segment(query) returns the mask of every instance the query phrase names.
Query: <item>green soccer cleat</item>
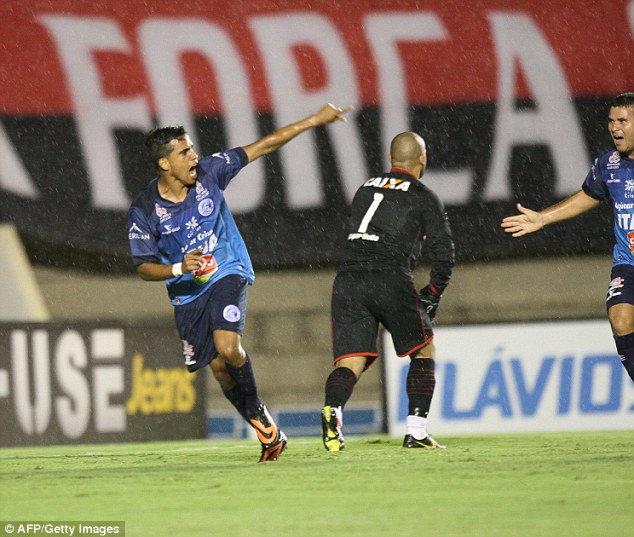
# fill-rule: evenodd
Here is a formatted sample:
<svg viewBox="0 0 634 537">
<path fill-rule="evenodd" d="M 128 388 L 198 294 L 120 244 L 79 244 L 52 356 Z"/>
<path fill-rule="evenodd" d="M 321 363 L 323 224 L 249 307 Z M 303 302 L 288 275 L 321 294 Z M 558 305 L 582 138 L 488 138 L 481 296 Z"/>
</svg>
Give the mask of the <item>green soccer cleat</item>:
<svg viewBox="0 0 634 537">
<path fill-rule="evenodd" d="M 322 440 L 327 451 L 340 451 L 344 450 L 345 442 L 341 431 L 342 423 L 340 416 L 341 411 L 329 406 L 325 406 L 321 411 L 322 433 Z"/>
<path fill-rule="evenodd" d="M 446 447 L 440 444 L 436 441 L 429 435 L 424 438 L 420 440 L 415 439 L 412 435 L 408 434 L 404 436 L 403 447 L 406 448 L 412 448 L 435 449 L 445 449 Z"/>
</svg>

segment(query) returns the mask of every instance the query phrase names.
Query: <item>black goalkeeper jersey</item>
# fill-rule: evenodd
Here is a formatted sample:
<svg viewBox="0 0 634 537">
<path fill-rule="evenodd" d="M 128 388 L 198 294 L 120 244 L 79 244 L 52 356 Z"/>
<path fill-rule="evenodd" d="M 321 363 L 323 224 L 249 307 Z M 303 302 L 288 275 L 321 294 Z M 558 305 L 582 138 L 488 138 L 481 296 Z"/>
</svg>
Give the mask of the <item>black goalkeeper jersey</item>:
<svg viewBox="0 0 634 537">
<path fill-rule="evenodd" d="M 447 216 L 441 201 L 431 190 L 410 174 L 394 169 L 388 173 L 368 180 L 357 191 L 352 202 L 347 231 L 347 238 L 344 258 L 340 270 L 344 271 L 365 270 L 396 270 L 410 274 L 420 255 L 424 242 L 425 252 L 431 262 L 430 283 L 442 292 L 449 282 L 454 262 L 454 244 Z"/>
</svg>

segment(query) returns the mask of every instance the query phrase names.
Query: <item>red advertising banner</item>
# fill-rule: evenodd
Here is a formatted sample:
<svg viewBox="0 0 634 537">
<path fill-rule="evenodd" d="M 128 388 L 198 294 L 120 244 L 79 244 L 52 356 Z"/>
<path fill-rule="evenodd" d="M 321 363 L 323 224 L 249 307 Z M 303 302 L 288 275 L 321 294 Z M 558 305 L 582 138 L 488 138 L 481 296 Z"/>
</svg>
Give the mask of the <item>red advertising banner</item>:
<svg viewBox="0 0 634 537">
<path fill-rule="evenodd" d="M 143 97 L 154 112 L 152 75 L 147 73 L 155 63 L 147 61 L 153 39 L 179 49 L 193 114 L 222 114 L 232 103 L 223 101 L 216 86 L 223 72 L 210 64 L 212 53 L 205 58 L 205 40 L 214 41 L 219 48 L 226 45 L 225 60 L 238 62 L 245 72 L 256 112 L 272 112 L 275 107 L 270 94 L 271 56 L 282 43 L 301 74 L 303 88 L 308 92 L 327 86 L 332 75 L 328 52 L 336 47 L 352 70 L 346 74 L 356 82 L 359 102 L 365 107 L 381 104 L 385 72 L 381 65 L 390 55 L 399 57 L 404 68 L 402 88 L 411 104 L 440 105 L 459 103 L 495 102 L 499 96 L 497 82 L 500 67 L 495 56 L 516 31 L 542 41 L 556 60 L 572 97 L 611 95 L 634 86 L 632 59 L 632 7 L 629 1 L 566 0 L 547 3 L 540 0 L 453 0 L 438 2 L 431 0 L 346 0 L 339 2 L 304 0 L 265 2 L 256 0 L 227 3 L 223 0 L 192 1 L 185 6 L 162 0 L 149 3 L 114 0 L 99 2 L 68 0 L 9 0 L 0 4 L 0 62 L 4 75 L 0 90 L 3 115 L 73 114 L 76 95 L 68 69 L 81 73 L 81 64 L 67 64 L 63 48 L 73 43 L 76 55 L 89 54 L 104 97 L 115 99 Z M 519 75 L 516 97 L 530 97 L 530 90 Z M 531 41 L 522 43 L 530 50 Z"/>
<path fill-rule="evenodd" d="M 536 0 L 433 1 L 429 0 L 255 1 L 228 2 L 209 0 L 180 5 L 161 0 L 148 2 L 53 0 L 7 1 L 0 6 L 0 219 L 16 223 L 35 261 L 46 262 L 81 251 L 121 264 L 127 253 L 125 214 L 132 198 L 154 173 L 144 154 L 142 135 L 157 124 L 185 124 L 201 154 L 253 142 L 265 132 L 309 114 L 325 102 L 355 106 L 349 122 L 298 138 L 270 159 L 252 163 L 226 195 L 246 238 L 257 233 L 257 244 L 250 244 L 255 265 L 280 266 L 336 263 L 342 222 L 354 189 L 370 175 L 384 170 L 390 138 L 404 130 L 417 130 L 427 140 L 429 167 L 425 179 L 447 205 L 456 236 L 459 256 L 472 260 L 495 256 L 606 250 L 606 213 L 591 215 L 593 233 L 580 245 L 556 229 L 540 239 L 511 244 L 498 233 L 497 220 L 520 198 L 525 205 L 543 205 L 577 191 L 596 152 L 610 146 L 604 120 L 612 96 L 633 89 L 634 1 L 570 0 L 548 3 Z"/>
</svg>

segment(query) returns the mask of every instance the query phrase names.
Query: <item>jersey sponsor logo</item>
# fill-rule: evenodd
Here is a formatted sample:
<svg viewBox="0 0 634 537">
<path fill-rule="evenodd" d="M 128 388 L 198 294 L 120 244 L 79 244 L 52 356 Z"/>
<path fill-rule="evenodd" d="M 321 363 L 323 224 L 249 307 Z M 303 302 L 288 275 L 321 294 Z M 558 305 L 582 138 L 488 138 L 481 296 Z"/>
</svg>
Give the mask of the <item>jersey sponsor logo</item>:
<svg viewBox="0 0 634 537">
<path fill-rule="evenodd" d="M 195 354 L 193 345 L 186 340 L 182 340 L 183 346 L 183 356 L 185 365 L 193 365 L 196 363 L 196 359 L 194 358 Z"/>
<path fill-rule="evenodd" d="M 607 169 L 615 169 L 620 167 L 620 163 L 621 159 L 620 155 L 618 151 L 616 151 L 611 154 L 609 158 L 608 157 Z"/>
<path fill-rule="evenodd" d="M 140 229 L 136 223 L 133 223 L 129 230 L 129 240 L 150 240 L 150 234 L 144 232 Z"/>
<path fill-rule="evenodd" d="M 625 230 L 634 230 L 634 215 L 630 213 L 621 214 L 620 213 L 616 215 L 619 228 Z"/>
<path fill-rule="evenodd" d="M 212 252 L 218 243 L 218 238 L 215 234 L 213 228 L 208 230 L 202 230 L 194 236 L 191 234 L 188 235 L 188 241 L 181 249 L 181 253 L 184 254 L 197 247 L 202 249 L 204 254 Z"/>
<path fill-rule="evenodd" d="M 162 223 L 166 220 L 171 218 L 171 214 L 163 207 L 162 207 L 157 203 L 155 203 L 155 211 L 157 215 L 159 218 L 160 223 Z"/>
<path fill-rule="evenodd" d="M 241 314 L 239 308 L 235 305 L 229 305 L 224 308 L 223 313 L 223 318 L 229 322 L 237 322 L 241 319 Z"/>
<path fill-rule="evenodd" d="M 406 191 L 409 189 L 411 182 L 405 180 L 394 178 L 389 178 L 377 177 L 370 179 L 363 184 L 363 187 L 371 187 Z"/>
<path fill-rule="evenodd" d="M 623 291 L 618 291 L 624 287 L 624 279 L 621 277 L 617 277 L 611 281 L 608 291 L 606 301 L 608 301 L 613 297 L 621 295 Z"/>
<path fill-rule="evenodd" d="M 186 222 L 186 226 L 189 231 L 188 232 L 187 237 L 190 238 L 194 235 L 196 231 L 199 226 L 198 222 L 195 216 L 190 219 L 190 220 Z"/>
<path fill-rule="evenodd" d="M 173 228 L 172 227 L 173 224 L 165 224 L 164 228 L 161 233 L 163 236 L 167 235 L 180 231 L 180 226 Z"/>
<path fill-rule="evenodd" d="M 199 202 L 198 207 L 198 212 L 204 217 L 211 215 L 214 210 L 215 206 L 213 200 L 210 198 L 206 198 Z"/>
<path fill-rule="evenodd" d="M 618 202 L 614 203 L 615 210 L 626 210 L 633 209 L 634 207 L 634 203 L 625 203 Z"/>
<path fill-rule="evenodd" d="M 612 173 L 610 173 L 610 178 L 605 182 L 609 184 L 612 183 L 619 183 L 621 182 L 619 178 L 614 176 L 614 174 Z"/>
<path fill-rule="evenodd" d="M 211 239 L 208 243 L 207 248 L 210 250 L 214 248 L 217 243 L 217 238 L 214 233 L 214 229 L 207 229 L 209 230 L 204 230 L 197 234 L 195 238 L 197 242 L 202 242 L 211 237 Z"/>
<path fill-rule="evenodd" d="M 627 179 L 625 182 L 625 189 L 626 191 L 630 191 L 634 190 L 634 180 L 630 179 Z"/>
<path fill-rule="evenodd" d="M 228 153 L 224 152 L 218 152 L 211 155 L 213 157 L 223 159 L 224 159 L 227 165 L 231 164 L 231 159 Z"/>
<path fill-rule="evenodd" d="M 374 242 L 378 242 L 380 239 L 379 235 L 365 233 L 361 233 L 355 232 L 357 233 L 352 233 L 348 235 L 347 240 L 353 241 L 354 240 L 360 240 L 358 239 L 365 240 Z"/>
<path fill-rule="evenodd" d="M 198 201 L 209 196 L 209 191 L 198 181 L 197 180 L 195 190 L 196 188 L 196 200 Z"/>
</svg>

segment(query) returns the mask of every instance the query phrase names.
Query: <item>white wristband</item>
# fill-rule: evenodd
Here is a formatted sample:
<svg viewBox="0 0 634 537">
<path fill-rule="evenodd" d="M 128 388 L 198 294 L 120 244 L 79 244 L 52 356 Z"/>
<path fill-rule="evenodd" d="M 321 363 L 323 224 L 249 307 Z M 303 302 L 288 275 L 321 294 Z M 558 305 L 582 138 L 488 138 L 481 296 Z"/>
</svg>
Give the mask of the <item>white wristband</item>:
<svg viewBox="0 0 634 537">
<path fill-rule="evenodd" d="M 183 275 L 182 266 L 182 262 L 180 262 L 172 265 L 172 272 L 175 277 L 177 277 Z"/>
</svg>

